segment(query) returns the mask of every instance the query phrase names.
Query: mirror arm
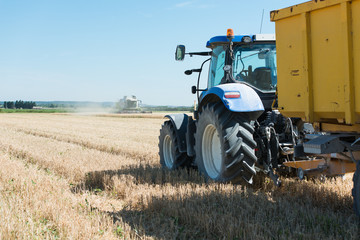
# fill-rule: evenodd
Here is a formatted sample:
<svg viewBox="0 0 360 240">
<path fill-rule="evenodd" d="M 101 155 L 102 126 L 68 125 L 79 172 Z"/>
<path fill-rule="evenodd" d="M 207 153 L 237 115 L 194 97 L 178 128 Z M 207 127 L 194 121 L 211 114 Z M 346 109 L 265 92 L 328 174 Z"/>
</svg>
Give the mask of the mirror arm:
<svg viewBox="0 0 360 240">
<path fill-rule="evenodd" d="M 195 52 L 185 53 L 186 55 L 190 55 L 191 58 L 193 55 L 204 56 L 211 56 L 211 52 L 212 54 L 211 50 L 210 52 Z"/>
</svg>

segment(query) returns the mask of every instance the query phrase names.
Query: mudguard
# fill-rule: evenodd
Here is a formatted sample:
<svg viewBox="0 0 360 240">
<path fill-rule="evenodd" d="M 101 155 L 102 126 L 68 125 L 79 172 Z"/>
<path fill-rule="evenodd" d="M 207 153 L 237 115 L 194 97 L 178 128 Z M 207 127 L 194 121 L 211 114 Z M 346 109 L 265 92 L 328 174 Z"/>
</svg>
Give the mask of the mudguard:
<svg viewBox="0 0 360 240">
<path fill-rule="evenodd" d="M 169 119 L 172 123 L 175 128 L 176 132 L 176 136 L 179 144 L 179 151 L 182 152 L 187 152 L 186 139 L 186 133 L 187 129 L 188 121 L 189 118 L 187 114 L 181 114 L 174 114 L 166 115 L 165 117 Z"/>
<path fill-rule="evenodd" d="M 235 112 L 243 112 L 248 114 L 251 120 L 255 120 L 261 115 L 264 110 L 264 107 L 262 102 L 255 90 L 245 84 L 237 83 L 230 83 L 228 84 L 224 84 L 213 87 L 208 90 L 201 95 L 200 106 L 206 104 L 210 99 L 214 97 L 214 95 L 218 97 L 224 104 L 228 110 Z M 225 95 L 226 92 L 240 92 L 240 97 L 236 98 L 226 98 Z"/>
</svg>

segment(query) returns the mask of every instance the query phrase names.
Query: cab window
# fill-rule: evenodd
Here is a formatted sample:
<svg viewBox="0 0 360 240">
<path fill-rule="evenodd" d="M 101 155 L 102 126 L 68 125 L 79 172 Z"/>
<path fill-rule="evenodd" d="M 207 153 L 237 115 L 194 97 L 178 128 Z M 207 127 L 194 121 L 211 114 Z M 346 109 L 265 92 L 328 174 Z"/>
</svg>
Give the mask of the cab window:
<svg viewBox="0 0 360 240">
<path fill-rule="evenodd" d="M 275 91 L 277 83 L 276 58 L 276 51 L 275 44 L 255 44 L 248 46 L 236 46 L 234 49 L 234 56 L 233 75 L 236 81 L 245 82 L 249 84 L 262 91 Z"/>
<path fill-rule="evenodd" d="M 218 46 L 213 49 L 212 54 L 211 62 L 210 66 L 208 88 L 210 88 L 220 84 L 221 80 L 222 79 L 224 75 L 224 71 L 223 69 L 225 61 L 225 46 Z"/>
</svg>

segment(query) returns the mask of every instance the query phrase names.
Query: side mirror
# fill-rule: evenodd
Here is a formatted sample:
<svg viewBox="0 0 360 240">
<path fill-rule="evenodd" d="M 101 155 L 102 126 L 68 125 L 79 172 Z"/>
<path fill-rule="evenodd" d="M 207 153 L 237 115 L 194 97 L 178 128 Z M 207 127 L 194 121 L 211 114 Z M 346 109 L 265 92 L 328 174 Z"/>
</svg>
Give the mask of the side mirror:
<svg viewBox="0 0 360 240">
<path fill-rule="evenodd" d="M 175 56 L 175 60 L 177 61 L 181 61 L 184 60 L 185 54 L 185 46 L 183 45 L 178 45 L 176 48 Z"/>
<path fill-rule="evenodd" d="M 187 70 L 184 72 L 186 75 L 190 75 L 194 72 L 201 72 L 202 71 L 201 67 L 200 69 L 195 69 Z"/>
<path fill-rule="evenodd" d="M 192 70 L 186 70 L 184 73 L 187 75 L 191 75 L 192 74 Z"/>
<path fill-rule="evenodd" d="M 192 94 L 196 94 L 197 90 L 196 86 L 192 86 L 191 89 Z"/>
</svg>

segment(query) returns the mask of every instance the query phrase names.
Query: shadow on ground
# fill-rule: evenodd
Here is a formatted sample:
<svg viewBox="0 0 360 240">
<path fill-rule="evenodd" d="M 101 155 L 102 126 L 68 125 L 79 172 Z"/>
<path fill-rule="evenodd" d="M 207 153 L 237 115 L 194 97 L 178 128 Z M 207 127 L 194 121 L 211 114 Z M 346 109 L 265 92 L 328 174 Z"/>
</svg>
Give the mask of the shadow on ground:
<svg viewBox="0 0 360 240">
<path fill-rule="evenodd" d="M 269 199 L 265 193 L 254 192 L 250 189 L 243 190 L 236 188 L 229 192 L 225 192 L 220 189 L 216 190 L 210 190 L 200 193 L 194 192 L 186 196 L 177 195 L 157 197 L 152 197 L 150 201 L 141 208 L 133 209 L 127 208 L 117 212 L 107 212 L 116 220 L 121 219 L 129 225 L 142 236 L 149 236 L 159 239 L 358 239 L 358 222 L 354 214 L 350 211 L 333 211 L 324 207 L 314 207 L 311 200 L 297 199 L 289 195 L 276 199 Z"/>
<path fill-rule="evenodd" d="M 129 177 L 138 185 L 160 185 L 160 193 L 143 199 L 136 205 L 128 205 L 118 212 L 105 212 L 116 221 L 120 220 L 126 223 L 140 236 L 153 237 L 157 239 L 358 239 L 359 233 L 358 220 L 353 212 L 351 195 L 339 196 L 338 192 L 330 187 L 309 181 L 297 181 L 293 179 L 284 179 L 282 188 L 278 189 L 267 179 L 262 182 L 257 181 L 255 189 L 240 185 L 208 183 L 194 169 L 183 169 L 176 171 L 169 171 L 157 166 L 144 164 L 117 170 L 97 171 L 88 173 L 83 187 L 89 190 L 98 189 L 106 190 L 112 187 L 109 179 L 122 176 Z M 176 189 L 187 187 L 188 183 L 192 183 L 190 188 L 185 191 L 176 191 L 170 194 L 162 189 L 169 187 Z"/>
<path fill-rule="evenodd" d="M 73 192 L 77 189 L 88 190 L 99 189 L 104 190 L 107 188 L 111 187 L 111 183 L 110 179 L 115 176 L 121 176 L 125 175 L 132 176 L 136 184 L 161 185 L 168 184 L 177 186 L 186 183 L 197 183 L 201 184 L 205 182 L 204 178 L 193 168 L 186 168 L 175 171 L 170 171 L 159 166 L 155 166 L 148 164 L 141 164 L 139 165 L 129 166 L 126 168 L 115 170 L 109 170 L 89 172 L 86 175 L 84 183 L 79 184 L 73 188 Z"/>
</svg>

